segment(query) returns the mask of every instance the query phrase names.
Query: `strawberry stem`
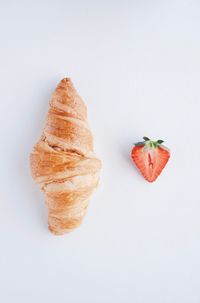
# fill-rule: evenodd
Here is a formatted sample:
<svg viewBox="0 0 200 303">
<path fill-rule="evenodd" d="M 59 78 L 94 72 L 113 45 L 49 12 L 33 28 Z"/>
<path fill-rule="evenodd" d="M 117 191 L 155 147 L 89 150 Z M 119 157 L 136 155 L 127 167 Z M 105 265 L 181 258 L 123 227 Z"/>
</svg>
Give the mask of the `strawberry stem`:
<svg viewBox="0 0 200 303">
<path fill-rule="evenodd" d="M 135 143 L 135 146 L 143 146 L 153 149 L 159 147 L 164 141 L 160 139 L 156 141 L 151 140 L 147 137 L 143 137 L 144 141 L 143 142 L 139 142 Z"/>
</svg>

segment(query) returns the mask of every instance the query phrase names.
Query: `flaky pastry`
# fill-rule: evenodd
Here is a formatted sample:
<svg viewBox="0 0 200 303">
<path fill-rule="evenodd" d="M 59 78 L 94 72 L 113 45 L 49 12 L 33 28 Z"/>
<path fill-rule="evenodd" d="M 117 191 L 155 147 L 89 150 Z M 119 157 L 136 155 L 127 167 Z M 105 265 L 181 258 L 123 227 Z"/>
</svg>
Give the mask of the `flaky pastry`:
<svg viewBox="0 0 200 303">
<path fill-rule="evenodd" d="M 53 233 L 59 235 L 63 234 L 72 230 L 80 225 L 86 213 L 90 197 L 93 191 L 98 185 L 101 162 L 95 155 L 93 149 L 93 138 L 87 120 L 87 110 L 83 101 L 76 91 L 70 79 L 66 78 L 60 82 L 52 96 L 50 103 L 45 125 L 40 140 L 34 147 L 30 157 L 32 174 L 33 178 L 40 186 L 45 195 L 45 199 L 48 210 L 48 222 L 49 230 Z"/>
</svg>

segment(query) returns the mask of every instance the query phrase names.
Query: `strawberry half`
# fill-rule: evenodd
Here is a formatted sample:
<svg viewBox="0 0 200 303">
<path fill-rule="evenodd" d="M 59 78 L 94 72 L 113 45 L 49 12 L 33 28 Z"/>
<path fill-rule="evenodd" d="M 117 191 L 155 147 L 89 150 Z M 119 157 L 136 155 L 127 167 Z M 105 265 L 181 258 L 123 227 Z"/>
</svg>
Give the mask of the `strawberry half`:
<svg viewBox="0 0 200 303">
<path fill-rule="evenodd" d="M 170 157 L 170 151 L 164 146 L 161 144 L 165 141 L 161 140 L 153 141 L 146 137 L 143 137 L 144 141 L 136 143 L 132 150 L 131 156 L 137 167 L 141 173 L 147 181 L 152 182 L 156 180 L 156 179 L 160 174 L 168 161 Z"/>
</svg>

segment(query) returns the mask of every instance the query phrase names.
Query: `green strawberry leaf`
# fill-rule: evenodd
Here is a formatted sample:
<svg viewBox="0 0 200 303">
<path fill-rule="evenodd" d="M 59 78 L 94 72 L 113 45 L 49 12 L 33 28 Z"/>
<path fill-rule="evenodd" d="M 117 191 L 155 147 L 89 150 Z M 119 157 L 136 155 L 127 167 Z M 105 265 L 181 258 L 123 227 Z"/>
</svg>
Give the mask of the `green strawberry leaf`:
<svg viewBox="0 0 200 303">
<path fill-rule="evenodd" d="M 143 138 L 145 141 L 149 141 L 151 140 L 147 137 L 143 137 Z"/>
<path fill-rule="evenodd" d="M 161 144 L 165 141 L 161 140 L 157 140 L 158 145 L 159 144 Z"/>
<path fill-rule="evenodd" d="M 143 146 L 144 144 L 144 142 L 139 142 L 137 143 L 133 144 L 136 146 Z"/>
</svg>

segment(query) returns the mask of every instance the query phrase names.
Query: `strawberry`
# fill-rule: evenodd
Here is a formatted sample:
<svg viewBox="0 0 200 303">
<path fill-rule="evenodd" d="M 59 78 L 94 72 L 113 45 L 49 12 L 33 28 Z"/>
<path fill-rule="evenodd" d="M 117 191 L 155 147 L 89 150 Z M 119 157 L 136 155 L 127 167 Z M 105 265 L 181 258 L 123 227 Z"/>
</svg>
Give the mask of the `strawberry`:
<svg viewBox="0 0 200 303">
<path fill-rule="evenodd" d="M 170 151 L 165 147 L 161 144 L 165 141 L 161 140 L 153 141 L 146 137 L 143 137 L 144 141 L 136 143 L 132 150 L 131 156 L 137 167 L 141 173 L 147 181 L 152 182 L 156 180 L 156 179 L 160 174 L 168 161 L 170 156 Z"/>
</svg>

